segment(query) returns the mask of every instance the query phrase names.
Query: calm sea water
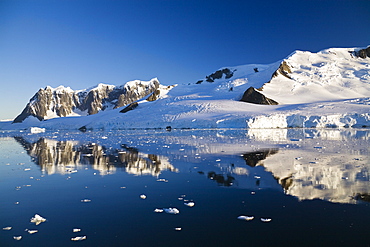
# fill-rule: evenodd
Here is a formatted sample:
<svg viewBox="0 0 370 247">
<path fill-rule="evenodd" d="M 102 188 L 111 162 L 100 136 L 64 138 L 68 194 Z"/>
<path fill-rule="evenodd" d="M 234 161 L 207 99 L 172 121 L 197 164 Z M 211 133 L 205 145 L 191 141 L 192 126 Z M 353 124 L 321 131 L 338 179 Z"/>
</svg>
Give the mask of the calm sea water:
<svg viewBox="0 0 370 247">
<path fill-rule="evenodd" d="M 0 246 L 265 246 L 370 246 L 368 238 L 370 230 L 370 130 L 351 130 L 283 129 L 279 130 L 174 130 L 170 132 L 162 130 L 95 132 L 49 132 L 33 135 L 29 131 L 0 133 Z M 37 224 L 30 220 L 36 213 L 46 220 Z M 240 216 L 248 216 L 250 220 L 237 219 Z M 81 241 L 72 241 L 77 237 L 82 237 Z M 27 230 L 37 230 L 33 235 Z"/>
</svg>

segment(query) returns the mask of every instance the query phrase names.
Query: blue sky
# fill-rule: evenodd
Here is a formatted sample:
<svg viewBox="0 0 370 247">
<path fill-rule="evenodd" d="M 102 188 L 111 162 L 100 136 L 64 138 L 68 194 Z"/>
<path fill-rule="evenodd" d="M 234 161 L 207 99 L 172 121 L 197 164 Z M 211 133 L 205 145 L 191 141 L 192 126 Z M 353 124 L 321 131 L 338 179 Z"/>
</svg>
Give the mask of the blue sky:
<svg viewBox="0 0 370 247">
<path fill-rule="evenodd" d="M 0 80 L 2 93 L 0 99 L 0 119 L 14 118 L 20 113 L 37 90 L 48 85 L 55 87 L 60 85 L 69 86 L 73 89 L 84 89 L 102 82 L 109 84 L 120 85 L 133 79 L 148 80 L 156 76 L 164 84 L 170 84 L 194 82 L 221 67 L 255 63 L 268 64 L 282 59 L 295 50 L 306 50 L 314 52 L 331 47 L 364 47 L 370 45 L 370 1 L 312 0 L 281 1 L 188 0 L 184 1 L 176 0 L 44 0 L 0 0 Z"/>
</svg>

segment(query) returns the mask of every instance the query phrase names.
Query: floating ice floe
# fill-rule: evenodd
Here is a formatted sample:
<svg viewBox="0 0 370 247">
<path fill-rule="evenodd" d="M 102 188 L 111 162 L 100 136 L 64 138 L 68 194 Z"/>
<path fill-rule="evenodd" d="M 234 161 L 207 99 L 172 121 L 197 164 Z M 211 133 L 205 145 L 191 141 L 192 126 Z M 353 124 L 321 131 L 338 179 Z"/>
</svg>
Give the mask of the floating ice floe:
<svg viewBox="0 0 370 247">
<path fill-rule="evenodd" d="M 176 208 L 165 208 L 163 209 L 164 211 L 165 212 L 169 214 L 178 214 L 181 212 Z"/>
<path fill-rule="evenodd" d="M 269 218 L 261 218 L 260 220 L 263 222 L 269 222 L 273 219 Z"/>
<path fill-rule="evenodd" d="M 34 224 L 38 225 L 46 221 L 46 219 L 41 216 L 37 214 L 35 214 L 35 216 L 30 219 L 31 224 L 32 223 L 36 223 Z"/>
<path fill-rule="evenodd" d="M 30 127 L 30 131 L 32 134 L 41 133 L 45 132 L 46 129 L 44 128 L 34 127 Z"/>
<path fill-rule="evenodd" d="M 238 216 L 237 219 L 246 221 L 250 221 L 254 219 L 254 216 L 248 216 L 240 215 L 242 216 Z"/>
<path fill-rule="evenodd" d="M 5 227 L 2 229 L 8 231 L 12 229 L 12 227 L 10 226 L 6 227 Z"/>
<path fill-rule="evenodd" d="M 156 213 L 161 213 L 165 210 L 157 208 L 153 211 Z"/>
<path fill-rule="evenodd" d="M 26 229 L 26 230 L 29 234 L 33 234 L 38 232 L 38 230 L 34 229 L 36 230 L 30 230 Z"/>
<path fill-rule="evenodd" d="M 155 181 L 162 182 L 168 182 L 168 180 L 164 179 L 158 179 Z"/>
<path fill-rule="evenodd" d="M 147 196 L 143 194 L 141 195 L 140 196 L 141 199 L 146 199 Z"/>
<path fill-rule="evenodd" d="M 195 203 L 191 201 L 189 202 L 184 203 L 185 206 L 191 207 L 195 206 Z"/>
<path fill-rule="evenodd" d="M 17 240 L 21 240 L 22 238 L 22 236 L 13 236 L 13 239 Z"/>
<path fill-rule="evenodd" d="M 177 231 L 181 231 L 183 229 L 181 227 L 180 227 L 173 228 Z"/>
<path fill-rule="evenodd" d="M 84 199 L 82 200 L 81 201 L 81 202 L 86 203 L 91 202 L 91 200 L 89 199 Z"/>
<path fill-rule="evenodd" d="M 73 241 L 81 241 L 86 239 L 88 237 L 84 236 L 78 236 L 70 239 Z"/>
<path fill-rule="evenodd" d="M 73 231 L 74 232 L 80 232 L 82 230 L 78 228 L 74 228 Z"/>
</svg>

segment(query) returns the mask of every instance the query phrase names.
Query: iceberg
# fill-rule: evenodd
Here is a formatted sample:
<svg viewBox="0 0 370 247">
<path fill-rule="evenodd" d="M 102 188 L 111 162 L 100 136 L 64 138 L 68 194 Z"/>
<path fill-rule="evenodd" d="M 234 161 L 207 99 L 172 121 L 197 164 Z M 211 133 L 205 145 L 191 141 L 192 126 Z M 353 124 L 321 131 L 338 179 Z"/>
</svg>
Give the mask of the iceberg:
<svg viewBox="0 0 370 247">
<path fill-rule="evenodd" d="M 32 223 L 36 223 L 34 224 L 38 225 L 46 221 L 46 219 L 41 216 L 37 214 L 35 214 L 35 216 L 31 218 L 30 222 Z"/>
</svg>

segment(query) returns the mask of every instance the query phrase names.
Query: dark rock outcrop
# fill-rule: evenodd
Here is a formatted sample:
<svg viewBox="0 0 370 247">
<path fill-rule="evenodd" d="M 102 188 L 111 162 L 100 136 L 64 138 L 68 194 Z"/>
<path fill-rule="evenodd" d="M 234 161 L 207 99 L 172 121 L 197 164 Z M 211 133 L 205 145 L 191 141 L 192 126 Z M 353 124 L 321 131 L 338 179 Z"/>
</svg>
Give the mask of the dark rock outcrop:
<svg viewBox="0 0 370 247">
<path fill-rule="evenodd" d="M 362 50 L 356 51 L 354 52 L 355 56 L 365 59 L 366 58 L 370 58 L 370 46 L 364 49 L 360 49 Z"/>
<path fill-rule="evenodd" d="M 219 79 L 221 79 L 225 74 L 225 79 L 228 79 L 232 77 L 234 73 L 234 72 L 227 68 L 223 68 L 225 69 L 218 70 L 210 75 L 206 76 L 206 81 L 209 82 L 214 82 L 214 80 Z M 197 85 L 199 82 L 198 80 Z"/>
<path fill-rule="evenodd" d="M 130 104 L 120 111 L 120 113 L 125 113 L 129 111 L 134 110 L 137 106 L 138 108 L 138 104 L 139 103 L 135 102 Z"/>
<path fill-rule="evenodd" d="M 270 105 L 278 105 L 278 102 L 275 101 L 269 98 L 268 98 L 261 93 L 257 91 L 254 87 L 249 87 L 244 93 L 241 100 L 240 101 L 257 104 Z"/>
</svg>

